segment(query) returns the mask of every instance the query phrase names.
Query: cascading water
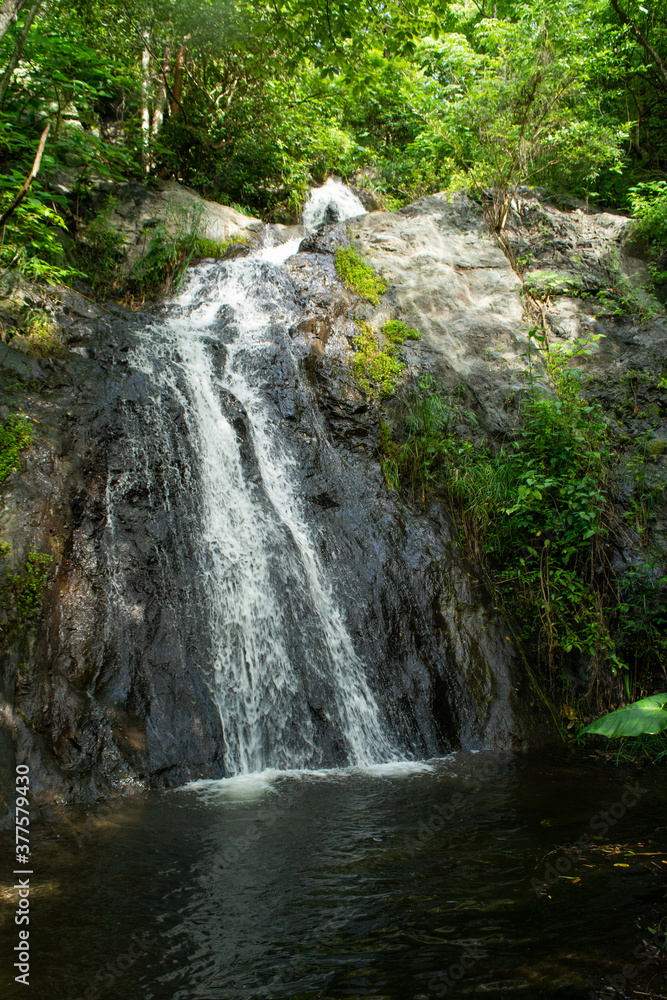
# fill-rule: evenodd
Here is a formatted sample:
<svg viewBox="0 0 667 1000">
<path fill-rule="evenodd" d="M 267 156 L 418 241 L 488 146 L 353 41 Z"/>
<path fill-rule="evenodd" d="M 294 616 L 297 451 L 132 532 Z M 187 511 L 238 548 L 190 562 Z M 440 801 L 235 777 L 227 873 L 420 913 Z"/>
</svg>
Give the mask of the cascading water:
<svg viewBox="0 0 667 1000">
<path fill-rule="evenodd" d="M 266 768 L 304 768 L 336 763 L 367 764 L 390 760 L 394 756 L 376 701 L 324 573 L 312 533 L 303 515 L 295 479 L 295 461 L 265 389 L 267 370 L 291 355 L 289 328 L 297 321 L 300 307 L 281 262 L 297 249 L 297 240 L 230 262 L 201 264 L 190 272 L 185 289 L 163 319 L 146 330 L 132 360 L 149 384 L 149 410 L 131 427 L 134 475 L 151 490 L 150 454 L 162 466 L 185 470 L 162 487 L 162 506 L 170 508 L 172 532 L 188 535 L 192 555 L 183 554 L 181 564 L 195 566 L 187 602 L 197 609 L 207 635 L 207 661 L 200 664 L 219 710 L 224 737 L 226 774 L 248 773 Z M 312 226 L 341 186 L 329 183 L 309 201 L 306 214 Z M 110 559 L 117 613 L 128 615 L 128 602 L 123 600 L 117 554 Z M 364 212 L 359 200 L 344 188 L 338 218 Z M 113 495 L 109 496 L 108 544 L 115 544 Z M 177 432 L 168 415 L 180 413 Z"/>
<path fill-rule="evenodd" d="M 304 227 L 308 230 L 312 230 L 323 224 L 332 224 L 351 218 L 366 214 L 366 210 L 358 197 L 347 187 L 335 178 L 330 177 L 322 187 L 311 190 L 310 198 L 304 207 L 302 220 Z"/>
</svg>

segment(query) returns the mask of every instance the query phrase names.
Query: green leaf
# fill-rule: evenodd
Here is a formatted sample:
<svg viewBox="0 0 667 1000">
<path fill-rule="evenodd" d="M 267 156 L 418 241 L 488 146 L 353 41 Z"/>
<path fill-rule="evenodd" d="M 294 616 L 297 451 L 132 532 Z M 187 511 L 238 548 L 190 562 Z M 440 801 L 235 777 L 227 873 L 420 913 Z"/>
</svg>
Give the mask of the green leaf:
<svg viewBox="0 0 667 1000">
<path fill-rule="evenodd" d="M 623 708 L 610 713 L 591 723 L 582 730 L 581 734 L 597 734 L 615 738 L 645 734 L 658 734 L 667 728 L 667 692 L 650 696 Z"/>
</svg>

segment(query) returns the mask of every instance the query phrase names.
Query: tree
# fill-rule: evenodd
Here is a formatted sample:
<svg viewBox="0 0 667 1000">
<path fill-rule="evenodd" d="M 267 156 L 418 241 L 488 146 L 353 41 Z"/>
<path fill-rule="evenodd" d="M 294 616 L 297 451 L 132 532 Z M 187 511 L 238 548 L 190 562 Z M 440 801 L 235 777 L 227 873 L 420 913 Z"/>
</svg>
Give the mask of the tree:
<svg viewBox="0 0 667 1000">
<path fill-rule="evenodd" d="M 623 162 L 622 147 L 628 129 L 600 109 L 601 75 L 613 65 L 613 54 L 590 19 L 589 4 L 577 2 L 550 3 L 536 0 L 529 5 L 520 7 L 517 18 L 482 18 L 467 35 L 454 32 L 426 44 L 425 65 L 433 83 L 427 98 L 429 126 L 462 182 L 480 192 L 489 187 L 494 191 L 490 219 L 497 232 L 503 230 L 513 196 L 519 184 L 547 183 L 565 177 L 570 186 L 576 182 L 590 187 L 603 166 L 620 171 Z"/>
<path fill-rule="evenodd" d="M 26 0 L 3 0 L 0 4 L 0 40 L 2 39 L 9 28 L 16 20 L 18 15 Z"/>
<path fill-rule="evenodd" d="M 14 73 L 22 56 L 30 30 L 40 10 L 42 0 L 38 0 L 31 5 L 15 45 L 4 74 L 0 82 L 0 105 L 2 103 Z"/>
</svg>

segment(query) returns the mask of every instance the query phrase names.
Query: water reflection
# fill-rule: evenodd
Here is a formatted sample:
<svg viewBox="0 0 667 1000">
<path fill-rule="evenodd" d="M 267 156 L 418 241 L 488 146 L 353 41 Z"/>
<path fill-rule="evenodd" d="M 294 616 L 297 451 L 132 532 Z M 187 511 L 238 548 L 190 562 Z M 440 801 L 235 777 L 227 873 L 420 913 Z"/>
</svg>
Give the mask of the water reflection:
<svg viewBox="0 0 667 1000">
<path fill-rule="evenodd" d="M 548 759 L 462 753 L 429 765 L 304 774 L 269 773 L 241 781 L 209 782 L 90 813 L 69 812 L 67 825 L 60 820 L 36 826 L 34 868 L 45 887 L 31 924 L 33 995 L 54 1000 L 101 997 L 149 1000 L 239 1000 L 243 998 L 328 998 L 537 997 L 588 997 L 590 990 L 629 961 L 641 937 L 635 918 L 649 909 L 664 887 L 654 875 L 665 833 L 655 829 L 667 782 L 658 768 L 640 776 L 647 793 L 540 894 L 530 884 L 590 829 L 591 818 L 619 801 L 625 782 L 637 776 L 563 755 Z M 3 961 L 13 946 L 14 928 L 8 920 L 3 927 Z"/>
</svg>

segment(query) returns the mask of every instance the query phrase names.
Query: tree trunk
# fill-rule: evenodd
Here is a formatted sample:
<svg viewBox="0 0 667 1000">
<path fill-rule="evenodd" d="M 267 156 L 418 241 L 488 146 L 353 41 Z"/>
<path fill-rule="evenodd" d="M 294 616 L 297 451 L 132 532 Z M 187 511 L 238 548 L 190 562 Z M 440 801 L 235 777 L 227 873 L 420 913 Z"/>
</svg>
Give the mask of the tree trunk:
<svg viewBox="0 0 667 1000">
<path fill-rule="evenodd" d="M 5 96 L 12 79 L 15 70 L 21 58 L 26 41 L 31 27 L 39 11 L 42 0 L 37 0 L 30 9 L 5 72 L 0 83 L 0 105 L 4 100 Z"/>
<path fill-rule="evenodd" d="M 141 100 L 141 106 L 142 164 L 144 172 L 148 173 L 151 167 L 150 158 L 150 119 L 149 102 L 150 82 L 150 51 L 146 44 L 143 50 L 142 57 Z M 149 37 L 146 31 L 143 38 L 148 43 Z"/>
<path fill-rule="evenodd" d="M 3 38 L 8 29 L 16 20 L 18 14 L 26 0 L 3 0 L 0 4 L 0 40 Z"/>
<path fill-rule="evenodd" d="M 163 56 L 157 91 L 155 108 L 153 116 L 152 127 L 152 138 L 156 139 L 161 129 L 167 104 L 167 78 L 169 74 L 171 66 L 171 49 L 166 45 L 163 50 Z"/>
<path fill-rule="evenodd" d="M 176 56 L 174 71 L 174 82 L 172 94 L 171 111 L 171 117 L 175 116 L 181 108 L 182 95 L 183 89 L 183 72 L 185 45 L 181 45 Z"/>
</svg>

